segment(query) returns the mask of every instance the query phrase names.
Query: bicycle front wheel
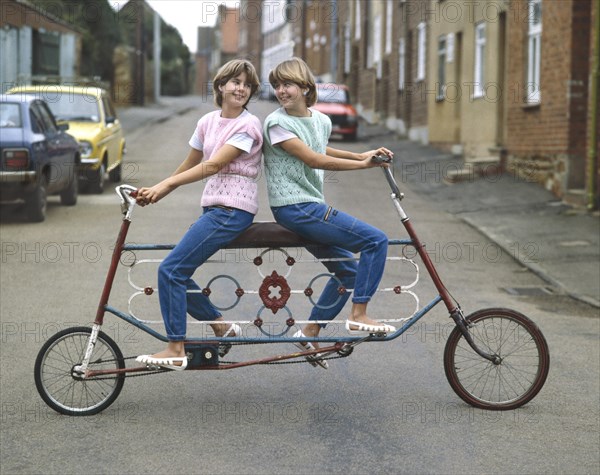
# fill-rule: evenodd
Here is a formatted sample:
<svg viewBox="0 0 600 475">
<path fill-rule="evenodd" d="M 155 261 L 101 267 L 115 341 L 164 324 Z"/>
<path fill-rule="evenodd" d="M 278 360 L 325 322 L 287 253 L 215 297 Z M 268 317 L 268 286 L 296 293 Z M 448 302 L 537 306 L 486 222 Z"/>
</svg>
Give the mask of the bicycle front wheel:
<svg viewBox="0 0 600 475">
<path fill-rule="evenodd" d="M 54 335 L 43 345 L 36 359 L 34 373 L 37 390 L 46 404 L 59 413 L 74 416 L 80 416 L 97 414 L 113 403 L 121 391 L 125 378 L 123 374 L 93 378 L 81 378 L 73 369 L 83 361 L 92 328 L 84 327 L 73 327 L 61 331 Z M 122 354 L 116 343 L 103 332 L 99 332 L 89 364 L 89 369 L 121 369 L 125 367 Z"/>
<path fill-rule="evenodd" d="M 446 376 L 451 386 L 458 396 L 466 402 L 478 408 L 493 410 L 509 410 L 522 406 L 534 398 L 544 385 L 549 369 L 549 352 L 547 342 L 536 324 L 520 313 L 509 309 L 486 309 L 475 312 L 467 317 L 468 331 L 477 347 L 488 354 L 496 355 L 501 359 L 495 363 L 479 356 L 465 339 L 458 327 L 454 328 L 447 341 L 444 353 L 444 365 Z"/>
</svg>

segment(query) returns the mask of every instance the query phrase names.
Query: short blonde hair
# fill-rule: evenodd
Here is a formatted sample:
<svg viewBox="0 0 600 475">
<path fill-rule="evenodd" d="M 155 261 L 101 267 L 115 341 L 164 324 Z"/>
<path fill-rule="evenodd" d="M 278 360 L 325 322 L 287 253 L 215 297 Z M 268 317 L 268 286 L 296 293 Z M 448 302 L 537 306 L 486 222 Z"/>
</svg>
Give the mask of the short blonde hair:
<svg viewBox="0 0 600 475">
<path fill-rule="evenodd" d="M 224 64 L 218 71 L 213 79 L 213 88 L 215 104 L 219 107 L 222 107 L 223 97 L 219 87 L 224 85 L 230 80 L 245 72 L 247 77 L 247 80 L 251 87 L 251 92 L 247 102 L 244 104 L 244 108 L 258 90 L 260 84 L 257 72 L 252 64 L 248 60 L 242 59 L 234 59 Z"/>
<path fill-rule="evenodd" d="M 312 72 L 304 60 L 294 57 L 279 64 L 269 73 L 269 83 L 275 88 L 276 84 L 288 81 L 292 82 L 302 88 L 309 89 L 305 96 L 307 108 L 315 104 L 317 100 L 316 83 L 314 76 Z"/>
</svg>

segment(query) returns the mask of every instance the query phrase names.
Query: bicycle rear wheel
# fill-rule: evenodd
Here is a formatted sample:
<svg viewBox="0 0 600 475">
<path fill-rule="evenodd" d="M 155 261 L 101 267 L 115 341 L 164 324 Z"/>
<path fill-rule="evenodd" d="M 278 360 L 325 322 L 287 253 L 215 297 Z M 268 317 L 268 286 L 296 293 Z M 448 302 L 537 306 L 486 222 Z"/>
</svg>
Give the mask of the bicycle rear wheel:
<svg viewBox="0 0 600 475">
<path fill-rule="evenodd" d="M 475 407 L 492 410 L 510 410 L 524 405 L 537 395 L 543 386 L 548 375 L 550 358 L 547 342 L 538 327 L 530 319 L 518 312 L 508 309 L 487 309 L 474 312 L 465 319 L 469 322 L 468 330 L 476 346 L 486 353 L 499 356 L 501 360 L 496 364 L 480 356 L 471 348 L 458 327 L 454 328 L 447 341 L 444 353 L 444 367 L 447 378 L 452 388 L 461 399 Z"/>
<path fill-rule="evenodd" d="M 125 378 L 123 374 L 112 377 L 93 378 L 81 378 L 74 371 L 74 367 L 82 363 L 92 328 L 84 327 L 73 327 L 61 331 L 54 335 L 43 345 L 36 359 L 34 371 L 36 387 L 43 400 L 54 410 L 64 415 L 80 416 L 97 414 L 113 403 L 121 391 Z M 122 354 L 116 343 L 103 332 L 99 333 L 88 367 L 95 370 L 102 369 L 121 369 L 125 367 Z"/>
</svg>

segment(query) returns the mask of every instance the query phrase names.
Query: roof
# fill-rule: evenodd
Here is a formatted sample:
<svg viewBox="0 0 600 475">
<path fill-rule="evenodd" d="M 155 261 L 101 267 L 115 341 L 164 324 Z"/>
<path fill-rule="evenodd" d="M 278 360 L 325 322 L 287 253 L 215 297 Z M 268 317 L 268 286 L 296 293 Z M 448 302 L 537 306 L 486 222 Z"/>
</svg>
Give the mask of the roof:
<svg viewBox="0 0 600 475">
<path fill-rule="evenodd" d="M 11 102 L 28 103 L 38 99 L 38 98 L 33 95 L 23 94 L 15 96 L 15 95 L 4 94 L 0 94 L 0 102 Z"/>
<path fill-rule="evenodd" d="M 19 27 L 26 25 L 36 29 L 44 28 L 50 31 L 61 31 L 68 30 L 83 36 L 84 31 L 78 26 L 60 18 L 51 12 L 38 5 L 26 0 L 6 0 L 2 3 L 5 4 L 0 19 L 0 25 L 7 24 Z M 48 5 L 57 8 L 61 8 L 61 4 L 57 5 Z"/>
</svg>

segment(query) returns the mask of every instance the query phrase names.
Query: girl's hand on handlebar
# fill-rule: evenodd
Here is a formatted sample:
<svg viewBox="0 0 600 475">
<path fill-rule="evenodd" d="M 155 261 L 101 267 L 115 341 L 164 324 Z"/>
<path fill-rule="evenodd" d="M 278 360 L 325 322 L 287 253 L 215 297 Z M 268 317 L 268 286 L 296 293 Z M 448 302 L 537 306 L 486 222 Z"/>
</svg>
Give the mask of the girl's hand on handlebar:
<svg viewBox="0 0 600 475">
<path fill-rule="evenodd" d="M 388 168 L 393 158 L 393 152 L 383 146 L 375 150 L 371 150 L 360 154 L 362 160 L 368 168 L 377 167 L 381 167 Z M 377 155 L 383 155 L 388 157 L 390 161 L 384 162 L 373 161 L 372 158 Z"/>
<path fill-rule="evenodd" d="M 142 193 L 149 189 L 147 188 L 142 188 L 138 189 L 135 197 L 137 205 L 143 207 L 151 203 L 150 202 L 145 196 L 145 195 Z"/>
<path fill-rule="evenodd" d="M 156 203 L 170 193 L 174 188 L 169 185 L 166 180 L 149 188 L 145 187 L 140 188 L 137 193 L 136 201 L 138 205 L 142 207 L 147 205 Z"/>
</svg>

